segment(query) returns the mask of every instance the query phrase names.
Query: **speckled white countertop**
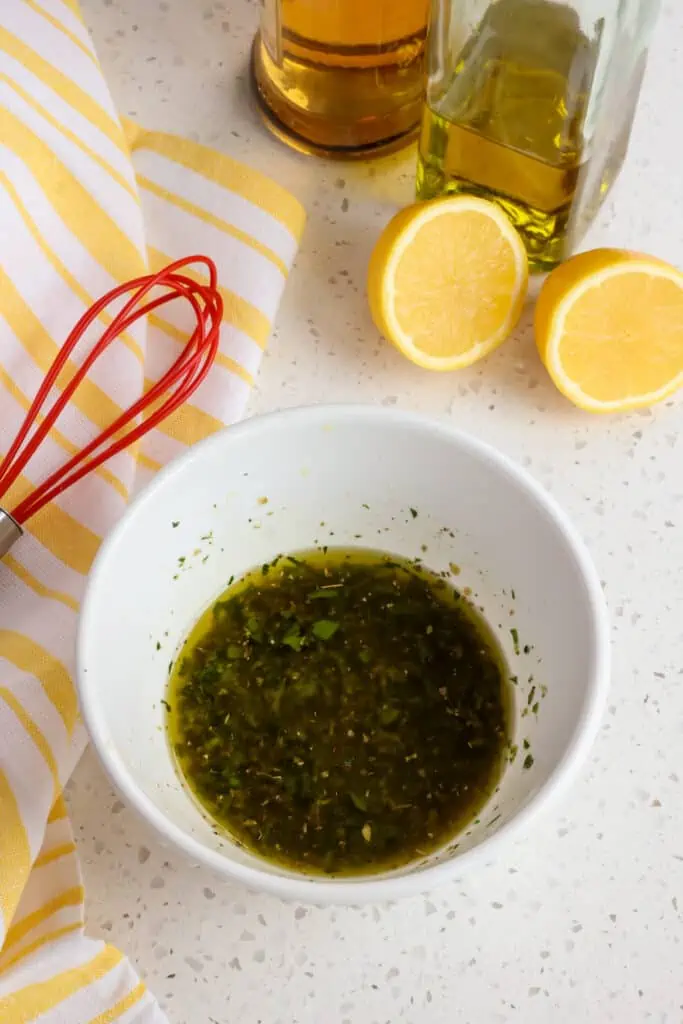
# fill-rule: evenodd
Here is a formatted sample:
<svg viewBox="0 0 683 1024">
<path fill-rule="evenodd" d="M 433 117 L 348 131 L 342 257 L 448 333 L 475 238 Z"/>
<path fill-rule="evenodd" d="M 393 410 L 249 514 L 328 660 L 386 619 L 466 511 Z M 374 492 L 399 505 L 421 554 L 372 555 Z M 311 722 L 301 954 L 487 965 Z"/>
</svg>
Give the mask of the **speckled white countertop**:
<svg viewBox="0 0 683 1024">
<path fill-rule="evenodd" d="M 85 754 L 68 792 L 87 885 L 89 929 L 126 949 L 176 1024 L 536 1024 L 683 1023 L 683 401 L 680 397 L 654 410 L 612 418 L 593 418 L 572 408 L 554 391 L 534 352 L 528 315 L 514 338 L 486 362 L 455 375 L 431 375 L 410 365 L 379 339 L 369 319 L 364 296 L 365 267 L 373 241 L 392 211 L 412 198 L 413 152 L 372 165 L 326 164 L 298 156 L 268 137 L 250 103 L 246 70 L 248 45 L 258 19 L 258 4 L 244 0 L 83 0 L 84 10 L 120 110 L 154 127 L 182 132 L 266 170 L 304 199 L 310 217 L 252 405 L 252 412 L 322 400 L 359 400 L 420 410 L 463 427 L 501 448 L 530 469 L 574 517 L 597 562 L 613 615 L 614 677 L 608 712 L 587 768 L 569 797 L 500 861 L 448 888 L 394 905 L 352 909 L 319 909 L 285 904 L 229 886 L 163 846 L 112 792 L 92 752 Z M 655 41 L 628 164 L 586 244 L 630 245 L 683 265 L 683 143 L 680 109 L 683 92 L 683 4 L 667 0 Z"/>
</svg>

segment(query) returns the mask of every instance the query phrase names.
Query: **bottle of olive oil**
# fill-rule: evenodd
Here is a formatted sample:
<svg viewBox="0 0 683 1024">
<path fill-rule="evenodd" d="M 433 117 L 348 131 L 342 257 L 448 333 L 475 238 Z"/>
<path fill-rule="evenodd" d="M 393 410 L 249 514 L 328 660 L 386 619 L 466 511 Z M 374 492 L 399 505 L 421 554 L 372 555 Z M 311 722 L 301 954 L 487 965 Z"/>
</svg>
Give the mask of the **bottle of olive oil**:
<svg viewBox="0 0 683 1024">
<path fill-rule="evenodd" d="M 646 46 L 658 7 L 658 0 L 576 0 L 572 4 L 548 0 L 495 0 L 487 5 L 475 0 L 436 0 L 429 42 L 429 80 L 419 148 L 417 197 L 427 199 L 447 193 L 468 192 L 496 201 L 510 217 L 525 241 L 532 269 L 548 270 L 566 257 L 598 208 L 618 172 L 626 153 L 646 59 Z"/>
</svg>

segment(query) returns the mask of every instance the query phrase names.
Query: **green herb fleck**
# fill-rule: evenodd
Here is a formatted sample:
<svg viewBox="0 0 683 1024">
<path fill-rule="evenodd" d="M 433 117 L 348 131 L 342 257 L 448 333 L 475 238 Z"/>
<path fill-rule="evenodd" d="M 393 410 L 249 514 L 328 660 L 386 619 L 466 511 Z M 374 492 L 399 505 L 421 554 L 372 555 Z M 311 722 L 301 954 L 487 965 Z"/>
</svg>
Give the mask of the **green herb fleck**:
<svg viewBox="0 0 683 1024">
<path fill-rule="evenodd" d="M 367 812 L 368 808 L 367 799 L 361 794 L 352 791 L 349 795 L 352 803 L 356 809 L 362 812 Z"/>
<path fill-rule="evenodd" d="M 315 637 L 321 640 L 325 641 L 329 639 L 335 634 L 339 627 L 339 623 L 326 619 L 322 619 L 315 622 L 312 627 L 312 631 Z"/>
<path fill-rule="evenodd" d="M 304 640 L 300 633 L 298 624 L 283 637 L 282 643 L 288 646 L 295 651 L 300 651 L 303 645 Z"/>
<path fill-rule="evenodd" d="M 511 628 L 510 632 L 513 642 L 514 651 L 515 655 L 519 655 L 520 651 L 519 636 L 517 628 Z"/>
<path fill-rule="evenodd" d="M 533 766 L 534 762 L 534 758 L 531 754 L 527 754 L 525 758 L 523 764 L 523 769 L 528 770 Z"/>
<path fill-rule="evenodd" d="M 400 712 L 397 708 L 385 707 L 380 712 L 379 718 L 382 725 L 389 725 L 396 721 L 400 716 Z"/>
</svg>

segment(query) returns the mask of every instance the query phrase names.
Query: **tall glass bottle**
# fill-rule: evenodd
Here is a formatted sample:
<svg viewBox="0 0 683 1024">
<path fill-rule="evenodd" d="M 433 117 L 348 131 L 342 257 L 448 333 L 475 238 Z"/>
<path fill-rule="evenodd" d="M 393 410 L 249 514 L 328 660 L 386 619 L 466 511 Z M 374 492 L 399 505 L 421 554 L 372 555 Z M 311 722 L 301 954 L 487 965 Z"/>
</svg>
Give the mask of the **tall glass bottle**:
<svg viewBox="0 0 683 1024">
<path fill-rule="evenodd" d="M 420 137 L 417 185 L 418 197 L 425 199 L 448 193 L 468 192 L 494 200 L 507 212 L 525 240 L 532 269 L 547 271 L 567 256 L 580 239 L 614 181 L 625 158 L 646 62 L 648 44 L 661 2 L 657 0 L 433 0 L 428 47 L 427 96 Z"/>
<path fill-rule="evenodd" d="M 429 0 L 263 0 L 261 26 L 252 50 L 252 76 L 267 123 L 280 137 L 301 150 L 341 156 L 356 156 L 396 147 L 412 136 L 418 127 L 424 90 L 423 61 Z"/>
</svg>

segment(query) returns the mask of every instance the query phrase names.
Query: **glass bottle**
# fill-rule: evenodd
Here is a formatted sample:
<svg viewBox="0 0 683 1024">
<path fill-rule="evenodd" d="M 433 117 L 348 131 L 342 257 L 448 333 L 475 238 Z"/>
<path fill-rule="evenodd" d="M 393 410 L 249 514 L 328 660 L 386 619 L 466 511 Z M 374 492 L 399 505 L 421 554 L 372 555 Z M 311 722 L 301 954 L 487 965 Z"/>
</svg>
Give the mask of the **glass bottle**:
<svg viewBox="0 0 683 1024">
<path fill-rule="evenodd" d="M 467 192 L 496 201 L 519 229 L 528 250 L 531 270 L 548 270 L 571 254 L 617 176 L 626 155 L 647 56 L 647 47 L 660 5 L 657 0 L 434 0 L 427 51 L 427 95 L 420 136 L 417 181 L 418 198 L 427 199 L 448 193 Z"/>
<path fill-rule="evenodd" d="M 424 89 L 423 61 L 429 0 L 263 0 L 261 25 L 252 50 L 252 76 L 266 121 L 278 136 L 301 150 L 339 156 L 360 156 L 397 147 L 414 135 L 419 124 Z"/>
</svg>

